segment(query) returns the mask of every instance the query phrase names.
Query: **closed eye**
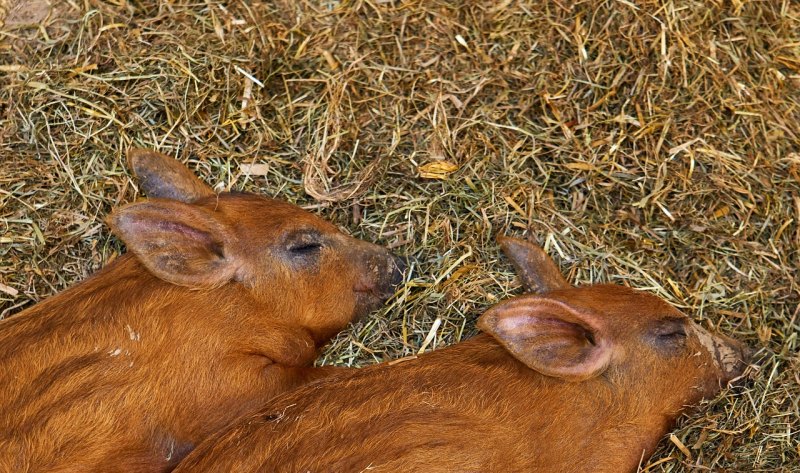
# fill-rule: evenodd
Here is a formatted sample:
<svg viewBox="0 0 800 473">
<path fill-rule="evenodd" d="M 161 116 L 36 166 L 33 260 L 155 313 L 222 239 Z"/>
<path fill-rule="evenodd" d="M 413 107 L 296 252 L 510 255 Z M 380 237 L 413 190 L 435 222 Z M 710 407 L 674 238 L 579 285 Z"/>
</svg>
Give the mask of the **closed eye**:
<svg viewBox="0 0 800 473">
<path fill-rule="evenodd" d="M 673 339 L 686 338 L 687 336 L 685 330 L 682 329 L 663 333 L 659 333 L 657 336 L 662 339 Z"/>
<path fill-rule="evenodd" d="M 652 332 L 656 337 L 665 339 L 684 338 L 687 336 L 686 327 L 686 323 L 684 319 L 671 317 L 659 320 L 654 325 Z"/>
<path fill-rule="evenodd" d="M 680 353 L 686 347 L 688 338 L 686 328 L 686 320 L 674 317 L 668 317 L 655 322 L 649 332 L 648 338 L 651 344 L 663 354 L 667 356 L 675 356 Z"/>
<path fill-rule="evenodd" d="M 289 251 L 295 255 L 301 256 L 310 254 L 319 251 L 322 247 L 321 243 L 305 243 L 296 245 L 289 248 Z"/>
</svg>

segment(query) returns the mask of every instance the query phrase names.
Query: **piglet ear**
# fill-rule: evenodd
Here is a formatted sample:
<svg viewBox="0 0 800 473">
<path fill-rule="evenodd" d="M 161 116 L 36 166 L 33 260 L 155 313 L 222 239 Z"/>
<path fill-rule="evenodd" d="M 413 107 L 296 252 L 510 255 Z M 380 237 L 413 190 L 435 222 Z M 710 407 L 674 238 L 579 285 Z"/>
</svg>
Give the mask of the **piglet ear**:
<svg viewBox="0 0 800 473">
<path fill-rule="evenodd" d="M 234 259 L 230 254 L 230 248 L 233 238 L 231 229 L 217 217 L 213 211 L 193 205 L 167 200 L 149 200 L 124 206 L 114 211 L 109 219 L 113 232 L 118 235 L 151 273 L 172 284 L 191 287 L 210 287 L 224 284 L 233 278 L 237 269 Z"/>
<path fill-rule="evenodd" d="M 607 367 L 611 358 L 612 349 L 611 342 L 605 337 L 598 317 L 594 314 L 575 309 L 560 301 L 544 297 L 522 296 L 497 305 L 486 312 L 478 320 L 478 327 L 495 338 L 500 343 L 517 359 L 529 367 L 545 375 L 572 381 L 581 381 L 600 375 Z"/>
<path fill-rule="evenodd" d="M 506 256 L 510 259 L 519 273 L 526 291 L 534 293 L 543 293 L 558 289 L 569 288 L 570 284 L 565 280 L 555 262 L 537 245 L 521 239 L 503 236 L 498 236 L 497 240 Z"/>
<path fill-rule="evenodd" d="M 133 148 L 128 151 L 128 159 L 129 167 L 138 178 L 140 187 L 149 198 L 165 198 L 189 203 L 214 194 L 213 190 L 194 175 L 189 169 L 176 159 L 152 150 Z"/>
</svg>

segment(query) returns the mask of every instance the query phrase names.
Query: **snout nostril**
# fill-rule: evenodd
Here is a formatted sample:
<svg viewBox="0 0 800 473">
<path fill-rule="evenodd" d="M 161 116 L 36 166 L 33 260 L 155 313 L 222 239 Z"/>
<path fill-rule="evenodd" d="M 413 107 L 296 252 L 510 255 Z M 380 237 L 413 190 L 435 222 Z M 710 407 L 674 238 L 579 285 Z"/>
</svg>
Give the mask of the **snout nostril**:
<svg viewBox="0 0 800 473">
<path fill-rule="evenodd" d="M 391 285 L 396 286 L 402 284 L 405 279 L 406 275 L 409 271 L 408 259 L 404 257 L 400 257 L 392 254 L 391 261 L 391 267 L 390 271 Z"/>
<path fill-rule="evenodd" d="M 750 364 L 753 360 L 756 353 L 756 350 L 746 345 L 742 345 L 740 349 L 740 354 L 742 362 L 746 364 Z"/>
<path fill-rule="evenodd" d="M 395 267 L 399 272 L 404 273 L 409 268 L 410 262 L 408 257 L 402 256 L 392 255 Z"/>
</svg>

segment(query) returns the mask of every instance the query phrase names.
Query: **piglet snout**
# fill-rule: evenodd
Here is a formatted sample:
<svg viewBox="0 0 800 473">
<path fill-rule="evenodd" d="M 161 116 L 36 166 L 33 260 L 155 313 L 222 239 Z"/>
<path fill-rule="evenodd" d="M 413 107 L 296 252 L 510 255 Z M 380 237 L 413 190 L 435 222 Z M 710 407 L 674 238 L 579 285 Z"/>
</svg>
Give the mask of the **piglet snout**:
<svg viewBox="0 0 800 473">
<path fill-rule="evenodd" d="M 741 376 L 751 360 L 754 352 L 751 348 L 741 342 L 720 334 L 713 334 L 697 325 L 692 324 L 692 328 L 700 343 L 708 352 L 712 358 L 721 375 L 721 381 L 727 383 Z"/>
<path fill-rule="evenodd" d="M 405 274 L 409 267 L 407 258 L 398 256 L 392 254 L 390 257 L 391 260 L 390 265 L 390 269 L 391 273 L 390 278 L 390 282 L 391 286 L 396 287 L 402 284 L 405 278 Z"/>
</svg>

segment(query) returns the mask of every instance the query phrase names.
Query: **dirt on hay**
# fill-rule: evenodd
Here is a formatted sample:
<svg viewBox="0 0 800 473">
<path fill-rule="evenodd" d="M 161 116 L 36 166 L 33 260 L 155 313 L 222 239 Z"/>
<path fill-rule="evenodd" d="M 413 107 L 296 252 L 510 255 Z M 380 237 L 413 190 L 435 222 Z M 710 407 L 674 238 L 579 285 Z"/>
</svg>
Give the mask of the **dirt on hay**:
<svg viewBox="0 0 800 473">
<path fill-rule="evenodd" d="M 32 1 L 23 16 L 15 0 L 2 0 L 0 8 L 0 134 L 0 317 L 7 317 L 84 278 L 123 250 L 102 221 L 112 207 L 138 197 L 122 156 L 131 145 L 153 147 L 182 159 L 218 189 L 248 190 L 292 201 L 330 218 L 356 236 L 386 244 L 415 260 L 414 276 L 387 308 L 342 334 L 329 347 L 320 362 L 359 366 L 441 347 L 475 334 L 474 320 L 488 306 L 521 289 L 493 239 L 498 234 L 524 235 L 545 246 L 575 283 L 611 282 L 649 290 L 669 300 L 702 324 L 742 339 L 761 351 L 746 388 L 727 391 L 681 421 L 641 471 L 800 472 L 800 361 L 798 350 L 800 208 L 800 4 L 793 1 L 704 0 L 462 1 L 428 0 L 202 1 Z"/>
</svg>

